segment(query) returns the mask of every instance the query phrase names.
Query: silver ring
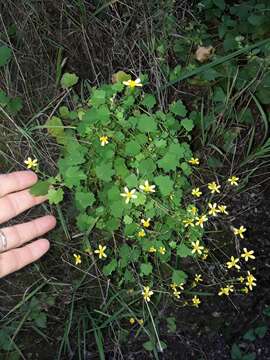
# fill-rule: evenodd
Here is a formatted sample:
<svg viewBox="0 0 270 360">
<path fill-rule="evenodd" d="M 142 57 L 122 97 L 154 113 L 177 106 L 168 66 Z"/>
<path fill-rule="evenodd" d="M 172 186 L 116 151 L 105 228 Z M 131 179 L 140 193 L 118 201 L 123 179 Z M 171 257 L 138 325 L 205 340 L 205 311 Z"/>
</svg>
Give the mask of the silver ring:
<svg viewBox="0 0 270 360">
<path fill-rule="evenodd" d="M 0 252 L 2 252 L 6 250 L 7 246 L 7 239 L 4 233 L 2 233 L 4 232 L 0 230 Z"/>
</svg>

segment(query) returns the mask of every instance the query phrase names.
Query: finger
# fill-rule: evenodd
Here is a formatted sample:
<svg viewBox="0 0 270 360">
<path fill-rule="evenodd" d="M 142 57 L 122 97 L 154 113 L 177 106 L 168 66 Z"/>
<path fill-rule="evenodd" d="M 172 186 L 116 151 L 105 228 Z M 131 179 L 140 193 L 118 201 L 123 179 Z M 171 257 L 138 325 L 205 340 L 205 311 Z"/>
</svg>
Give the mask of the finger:
<svg viewBox="0 0 270 360">
<path fill-rule="evenodd" d="M 20 269 L 29 264 L 37 260 L 47 252 L 50 246 L 48 240 L 44 239 L 39 239 L 18 249 L 14 249 L 1 254 L 0 255 L 0 278 Z"/>
<path fill-rule="evenodd" d="M 29 190 L 23 190 L 16 193 L 9 194 L 1 198 L 0 199 L 0 210 L 1 208 L 0 217 L 0 223 L 5 222 L 21 213 L 22 212 L 28 209 L 45 201 L 47 198 L 46 196 L 42 196 L 36 197 L 30 194 Z"/>
<path fill-rule="evenodd" d="M 38 180 L 37 176 L 34 172 L 30 171 L 18 171 L 20 172 L 15 172 L 8 174 L 0 174 L 0 197 L 2 197 L 7 194 L 25 189 L 35 184 Z"/>
<path fill-rule="evenodd" d="M 36 238 L 41 236 L 49 231 L 55 227 L 56 223 L 55 217 L 48 215 L 23 224 L 21 224 L 9 227 L 3 228 L 1 230 L 6 237 L 7 241 L 7 248 L 5 251 L 21 246 L 25 243 Z"/>
</svg>

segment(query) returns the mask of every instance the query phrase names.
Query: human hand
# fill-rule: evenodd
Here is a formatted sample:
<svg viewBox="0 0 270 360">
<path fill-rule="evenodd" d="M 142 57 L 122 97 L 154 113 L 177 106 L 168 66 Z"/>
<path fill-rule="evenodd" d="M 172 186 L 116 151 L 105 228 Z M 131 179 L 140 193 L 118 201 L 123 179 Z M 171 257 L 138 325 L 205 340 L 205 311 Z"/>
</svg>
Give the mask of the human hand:
<svg viewBox="0 0 270 360">
<path fill-rule="evenodd" d="M 44 239 L 40 239 L 26 245 L 26 243 L 40 236 L 54 228 L 56 224 L 56 219 L 52 216 L 45 216 L 29 222 L 9 227 L 0 228 L 0 278 L 20 269 L 29 264 L 37 260 L 47 252 L 50 246 L 48 240 Z M 46 197 L 43 196 L 35 197 L 31 195 L 28 188 L 37 182 L 37 178 L 36 174 L 30 171 L 22 171 L 9 174 L 0 174 L 0 224 L 4 223 L 26 210 L 45 201 Z"/>
</svg>

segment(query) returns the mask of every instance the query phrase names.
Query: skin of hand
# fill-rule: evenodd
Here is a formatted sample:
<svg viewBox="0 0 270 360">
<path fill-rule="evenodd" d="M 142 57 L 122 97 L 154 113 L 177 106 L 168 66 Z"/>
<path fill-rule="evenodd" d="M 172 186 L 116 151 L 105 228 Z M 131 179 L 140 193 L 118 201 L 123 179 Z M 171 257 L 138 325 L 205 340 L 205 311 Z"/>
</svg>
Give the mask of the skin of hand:
<svg viewBox="0 0 270 360">
<path fill-rule="evenodd" d="M 0 278 L 12 273 L 37 260 L 49 250 L 50 245 L 48 240 L 41 238 L 30 243 L 31 240 L 38 238 L 55 227 L 56 221 L 54 216 L 48 215 L 28 222 L 12 226 L 0 227 L 7 239 L 7 249 L 0 253 Z M 44 202 L 47 198 L 43 196 L 35 197 L 30 194 L 29 188 L 36 183 L 38 179 L 36 174 L 31 171 L 21 171 L 8 174 L 0 174 L 0 225 L 15 217 L 19 214 L 35 206 Z"/>
</svg>

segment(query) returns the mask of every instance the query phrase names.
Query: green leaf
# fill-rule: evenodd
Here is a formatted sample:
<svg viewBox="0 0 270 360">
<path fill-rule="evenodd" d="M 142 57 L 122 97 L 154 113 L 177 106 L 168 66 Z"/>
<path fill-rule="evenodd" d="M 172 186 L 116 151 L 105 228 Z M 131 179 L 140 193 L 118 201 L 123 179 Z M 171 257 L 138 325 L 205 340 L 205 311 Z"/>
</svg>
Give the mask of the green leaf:
<svg viewBox="0 0 270 360">
<path fill-rule="evenodd" d="M 148 158 L 143 160 L 139 163 L 138 169 L 140 173 L 141 177 L 145 177 L 146 173 L 147 174 L 153 173 L 156 169 L 156 166 L 154 161 L 152 159 Z"/>
<path fill-rule="evenodd" d="M 219 102 L 224 103 L 226 98 L 226 95 L 223 89 L 221 88 L 223 87 L 216 87 L 214 88 L 213 101 L 215 102 Z"/>
<path fill-rule="evenodd" d="M 127 177 L 129 174 L 129 172 L 126 166 L 125 161 L 123 158 L 119 157 L 117 157 L 114 162 L 115 175 L 123 178 Z"/>
<path fill-rule="evenodd" d="M 258 15 L 254 14 L 251 15 L 247 18 L 249 19 L 247 19 L 250 24 L 254 26 L 258 26 L 262 24 L 265 20 L 265 17 L 263 16 Z"/>
<path fill-rule="evenodd" d="M 9 98 L 3 90 L 0 90 L 0 106 L 4 107 L 8 104 L 9 100 Z"/>
<path fill-rule="evenodd" d="M 187 274 L 184 272 L 180 270 L 173 270 L 172 279 L 172 283 L 174 283 L 178 285 L 182 284 L 180 283 L 185 283 L 187 278 Z"/>
<path fill-rule="evenodd" d="M 39 180 L 37 183 L 30 188 L 30 193 L 35 196 L 44 196 L 48 194 L 50 183 L 47 181 L 45 181 Z"/>
<path fill-rule="evenodd" d="M 237 344 L 234 343 L 232 346 L 231 351 L 231 356 L 232 360 L 242 360 L 242 352 Z"/>
<path fill-rule="evenodd" d="M 61 117 L 66 118 L 70 117 L 69 116 L 70 111 L 69 110 L 67 106 L 61 106 L 59 109 L 59 113 Z"/>
<path fill-rule="evenodd" d="M 123 212 L 124 210 L 124 206 L 125 204 L 122 199 L 117 200 L 119 201 L 115 201 L 109 204 L 109 207 L 111 211 L 111 213 L 114 217 L 118 218 L 122 217 Z"/>
<path fill-rule="evenodd" d="M 110 121 L 110 112 L 107 106 L 108 105 L 103 105 L 99 107 L 98 112 L 98 121 L 103 125 L 108 125 Z"/>
<path fill-rule="evenodd" d="M 56 205 L 60 203 L 63 200 L 64 192 L 62 188 L 57 189 L 51 188 L 48 192 L 48 199 L 50 204 L 54 204 Z"/>
<path fill-rule="evenodd" d="M 61 81 L 61 86 L 64 88 L 70 88 L 76 84 L 77 84 L 79 78 L 73 73 L 66 73 L 62 76 Z"/>
<path fill-rule="evenodd" d="M 90 206 L 92 206 L 95 201 L 95 197 L 93 193 L 91 192 L 81 192 L 77 191 L 75 194 L 75 199 L 78 206 L 81 210 L 84 210 Z"/>
<path fill-rule="evenodd" d="M 54 116 L 52 117 L 46 121 L 45 126 L 46 127 L 48 132 L 52 137 L 56 138 L 57 143 L 62 144 L 65 142 L 64 137 L 65 139 L 64 126 L 61 119 L 55 116 Z"/>
<path fill-rule="evenodd" d="M 156 184 L 159 188 L 160 191 L 163 196 L 166 196 L 170 194 L 173 190 L 173 186 L 174 182 L 171 180 L 169 176 L 164 176 L 160 175 L 160 176 L 154 178 L 154 180 Z"/>
<path fill-rule="evenodd" d="M 107 276 L 111 275 L 113 271 L 115 271 L 117 267 L 117 263 L 116 259 L 112 259 L 108 264 L 104 266 L 102 270 L 105 276 Z"/>
<path fill-rule="evenodd" d="M 169 172 L 170 170 L 175 171 L 177 166 L 179 162 L 177 155 L 168 152 L 164 157 L 157 162 L 159 167 L 164 169 L 164 171 Z"/>
<path fill-rule="evenodd" d="M 112 168 L 112 163 L 107 163 L 105 162 L 95 167 L 95 171 L 98 178 L 103 181 L 106 182 L 110 182 L 115 172 Z"/>
<path fill-rule="evenodd" d="M 264 310 L 263 309 L 263 314 L 268 317 L 270 317 L 270 306 L 266 306 Z"/>
<path fill-rule="evenodd" d="M 255 333 L 259 338 L 263 338 L 266 334 L 268 330 L 268 327 L 266 326 L 260 326 L 256 328 L 255 329 L 254 331 Z"/>
<path fill-rule="evenodd" d="M 70 188 L 71 188 L 74 186 L 79 186 L 81 181 L 84 180 L 86 180 L 87 177 L 85 173 L 77 166 L 72 166 L 74 167 L 70 167 L 65 171 L 64 176 L 65 185 Z"/>
<path fill-rule="evenodd" d="M 42 312 L 40 312 L 36 318 L 34 320 L 35 325 L 40 328 L 46 328 L 47 326 L 47 317 L 46 313 Z"/>
<path fill-rule="evenodd" d="M 137 199 L 136 197 L 133 201 L 135 205 L 135 206 L 144 205 L 146 201 L 146 195 L 142 194 L 144 193 L 138 192 L 136 193 L 137 197 Z"/>
<path fill-rule="evenodd" d="M 130 224 L 134 221 L 133 220 L 129 215 L 125 215 L 123 220 L 125 224 Z"/>
<path fill-rule="evenodd" d="M 8 112 L 13 115 L 17 114 L 23 107 L 23 103 L 21 98 L 17 97 L 15 98 L 10 100 L 7 105 Z"/>
<path fill-rule="evenodd" d="M 179 100 L 170 105 L 170 111 L 176 115 L 183 117 L 185 117 L 187 113 L 187 110 L 185 106 L 181 100 Z"/>
<path fill-rule="evenodd" d="M 248 330 L 243 336 L 243 339 L 246 340 L 252 341 L 256 340 L 256 337 L 254 333 L 254 329 L 252 329 Z"/>
<path fill-rule="evenodd" d="M 189 119 L 184 119 L 181 121 L 181 125 L 185 128 L 186 131 L 190 132 L 194 127 L 194 125 L 193 120 Z"/>
<path fill-rule="evenodd" d="M 115 231 L 119 228 L 120 224 L 120 220 L 114 216 L 112 217 L 105 222 L 105 226 L 104 229 L 111 232 Z"/>
<path fill-rule="evenodd" d="M 11 57 L 12 51 L 9 47 L 3 46 L 1 46 L 0 49 L 0 67 L 4 66 L 9 62 Z"/>
<path fill-rule="evenodd" d="M 147 276 L 152 273 L 153 267 L 150 263 L 142 263 L 140 266 L 140 270 L 142 274 Z"/>
<path fill-rule="evenodd" d="M 221 10 L 224 11 L 226 6 L 225 1 L 223 0 L 212 0 L 215 5 Z"/>
<path fill-rule="evenodd" d="M 192 256 L 192 252 L 190 248 L 188 247 L 183 243 L 181 243 L 181 244 L 177 246 L 177 255 L 184 258 L 184 257 L 191 256 Z"/>
<path fill-rule="evenodd" d="M 167 317 L 166 320 L 167 321 L 167 325 L 169 332 L 174 333 L 175 333 L 177 328 L 176 325 L 176 321 L 175 317 Z"/>
<path fill-rule="evenodd" d="M 80 231 L 84 231 L 83 232 L 88 230 L 91 228 L 93 228 L 97 220 L 97 218 L 95 218 L 84 213 L 82 213 L 77 216 L 76 221 L 78 227 Z"/>
<path fill-rule="evenodd" d="M 138 142 L 137 142 L 133 140 L 132 140 L 128 142 L 127 141 L 125 148 L 125 154 L 129 156 L 134 156 L 140 153 L 141 149 L 141 147 Z"/>
<path fill-rule="evenodd" d="M 156 101 L 155 97 L 151 94 L 145 94 L 144 98 L 142 102 L 142 106 L 143 105 L 149 109 L 152 109 L 156 103 Z"/>
<path fill-rule="evenodd" d="M 144 114 L 139 117 L 138 118 L 137 122 L 137 126 L 139 130 L 140 131 L 144 133 L 149 132 L 156 132 L 157 130 L 157 125 L 155 119 L 147 115 Z"/>
<path fill-rule="evenodd" d="M 129 176 L 125 178 L 125 181 L 128 188 L 133 188 L 137 187 L 138 181 L 137 176 L 134 174 L 130 174 Z"/>
<path fill-rule="evenodd" d="M 180 166 L 183 172 L 186 176 L 190 176 L 192 173 L 192 169 L 190 165 L 188 163 L 184 162 L 183 164 L 182 162 Z"/>
<path fill-rule="evenodd" d="M 147 341 L 143 343 L 143 346 L 145 350 L 149 351 L 153 351 L 155 348 L 155 344 L 151 341 Z"/>
<path fill-rule="evenodd" d="M 90 104 L 97 108 L 98 107 L 103 104 L 105 104 L 106 100 L 106 92 L 103 90 L 94 90 L 90 99 Z"/>
</svg>

